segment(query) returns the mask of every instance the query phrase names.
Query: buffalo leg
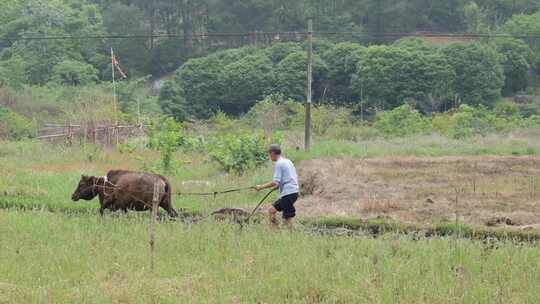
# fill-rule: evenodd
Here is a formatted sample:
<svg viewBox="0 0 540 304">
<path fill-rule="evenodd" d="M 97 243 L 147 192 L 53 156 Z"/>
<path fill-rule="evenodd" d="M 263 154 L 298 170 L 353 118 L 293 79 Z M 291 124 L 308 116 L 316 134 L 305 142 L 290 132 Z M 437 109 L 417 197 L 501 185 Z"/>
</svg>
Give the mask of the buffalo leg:
<svg viewBox="0 0 540 304">
<path fill-rule="evenodd" d="M 103 217 L 104 213 L 104 210 L 108 209 L 112 209 L 110 208 L 113 204 L 113 199 L 109 198 L 105 198 L 102 203 L 100 210 L 100 213 Z"/>
</svg>

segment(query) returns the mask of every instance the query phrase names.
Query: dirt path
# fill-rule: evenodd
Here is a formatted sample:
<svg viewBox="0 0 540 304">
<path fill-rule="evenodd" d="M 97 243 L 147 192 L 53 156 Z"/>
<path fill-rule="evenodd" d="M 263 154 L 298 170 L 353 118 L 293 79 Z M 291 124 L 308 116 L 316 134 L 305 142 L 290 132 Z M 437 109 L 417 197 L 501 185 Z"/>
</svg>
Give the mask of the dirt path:
<svg viewBox="0 0 540 304">
<path fill-rule="evenodd" d="M 369 159 L 362 160 L 353 159 L 315 160 L 303 162 L 299 169 L 305 195 L 298 203 L 299 212 L 310 217 L 325 216 L 338 216 L 362 218 L 383 218 L 409 223 L 429 224 L 455 220 L 457 211 L 460 221 L 472 224 L 491 226 L 526 226 L 540 223 L 540 157 L 494 157 L 393 158 Z M 458 200 L 456 209 L 456 195 Z"/>
</svg>

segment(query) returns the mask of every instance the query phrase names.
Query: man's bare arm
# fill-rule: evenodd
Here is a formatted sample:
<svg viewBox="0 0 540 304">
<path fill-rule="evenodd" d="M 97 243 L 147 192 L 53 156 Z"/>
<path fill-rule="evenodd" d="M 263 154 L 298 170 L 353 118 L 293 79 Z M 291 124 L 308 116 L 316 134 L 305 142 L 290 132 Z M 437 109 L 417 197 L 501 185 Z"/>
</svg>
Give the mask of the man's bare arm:
<svg viewBox="0 0 540 304">
<path fill-rule="evenodd" d="M 255 190 L 260 191 L 266 189 L 274 189 L 278 188 L 279 184 L 277 182 L 273 181 L 265 184 L 254 186 Z"/>
</svg>

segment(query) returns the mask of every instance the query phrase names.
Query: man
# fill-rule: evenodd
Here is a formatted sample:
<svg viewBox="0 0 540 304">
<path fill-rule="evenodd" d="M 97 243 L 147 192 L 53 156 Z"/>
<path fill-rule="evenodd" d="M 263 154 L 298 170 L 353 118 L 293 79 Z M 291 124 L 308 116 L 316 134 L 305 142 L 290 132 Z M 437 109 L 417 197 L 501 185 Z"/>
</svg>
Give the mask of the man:
<svg viewBox="0 0 540 304">
<path fill-rule="evenodd" d="M 259 191 L 266 189 L 270 189 L 279 188 L 279 198 L 269 210 L 270 221 L 273 225 L 277 225 L 277 221 L 276 216 L 277 212 L 282 212 L 282 217 L 290 228 L 292 228 L 293 220 L 296 214 L 296 211 L 294 205 L 299 196 L 299 186 L 297 174 L 294 164 L 292 162 L 281 155 L 281 148 L 277 145 L 271 145 L 268 150 L 269 155 L 271 160 L 275 162 L 275 170 L 273 178 L 273 181 L 266 184 L 256 186 L 255 189 Z"/>
</svg>

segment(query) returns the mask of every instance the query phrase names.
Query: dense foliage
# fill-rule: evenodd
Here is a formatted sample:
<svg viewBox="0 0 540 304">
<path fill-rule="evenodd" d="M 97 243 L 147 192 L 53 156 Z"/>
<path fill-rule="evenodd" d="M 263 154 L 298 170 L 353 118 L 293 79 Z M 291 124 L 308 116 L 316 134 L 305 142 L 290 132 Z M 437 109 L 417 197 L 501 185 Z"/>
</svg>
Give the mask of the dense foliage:
<svg viewBox="0 0 540 304">
<path fill-rule="evenodd" d="M 436 112 L 450 108 L 457 102 L 473 105 L 493 106 L 501 96 L 502 92 L 515 93 L 527 86 L 526 76 L 530 60 L 530 49 L 520 40 L 501 40 L 494 44 L 474 43 L 457 43 L 440 46 L 430 44 L 420 39 L 404 39 L 392 45 L 379 45 L 366 47 L 350 42 L 336 44 L 325 42 L 323 55 L 314 54 L 314 100 L 320 103 L 361 108 L 366 112 L 396 108 L 405 103 L 414 103 L 423 113 Z M 237 115 L 245 113 L 260 99 L 269 94 L 278 94 L 287 99 L 305 101 L 307 53 L 300 44 L 286 43 L 258 49 L 249 47 L 218 52 L 209 56 L 190 60 L 178 70 L 174 79 L 166 84 L 161 92 L 160 103 L 165 111 L 180 120 L 191 118 L 207 118 L 217 111 L 222 111 L 228 114 Z"/>
<path fill-rule="evenodd" d="M 139 0 L 6 0 L 0 12 L 0 103 L 3 120 L 2 136 L 18 139 L 36 135 L 36 126 L 46 122 L 61 123 L 76 121 L 91 123 L 120 120 L 129 123 L 162 121 L 162 116 L 171 117 L 185 126 L 194 121 L 216 123 L 217 128 L 240 135 L 245 125 L 264 132 L 266 139 L 280 129 L 301 129 L 304 117 L 302 104 L 305 100 L 307 55 L 305 36 L 294 32 L 306 30 L 306 18 L 313 18 L 317 33 L 314 45 L 314 90 L 313 129 L 315 136 L 330 136 L 355 140 L 367 136 L 381 135 L 388 137 L 435 131 L 456 138 L 468 136 L 467 125 L 475 134 L 509 129 L 501 126 L 535 126 L 540 113 L 538 100 L 534 96 L 540 74 L 540 0 L 462 0 L 442 1 L 420 0 L 338 0 L 332 1 L 310 0 L 222 0 L 145 1 Z M 495 39 L 424 39 L 407 37 L 423 31 L 487 33 L 506 34 Z M 129 78 L 118 82 L 114 94 L 111 84 L 111 47 L 115 51 Z M 501 120 L 500 104 L 514 96 L 519 119 Z M 200 36 L 195 34 L 207 32 L 260 32 L 249 36 L 233 35 Z M 291 31 L 290 35 L 263 34 L 274 31 Z M 444 130 L 462 128 L 466 129 L 452 134 Z M 44 37 L 64 37 L 59 39 L 40 39 Z M 171 144 L 173 151 L 181 147 Z M 227 116 L 241 119 L 231 121 Z"/>
<path fill-rule="evenodd" d="M 33 122 L 20 115 L 15 112 L 4 107 L 0 106 L 0 139 L 13 139 L 17 140 L 31 137 L 33 135 L 34 127 Z"/>
<path fill-rule="evenodd" d="M 446 1 L 424 0 L 288 0 L 219 0 L 157 0 L 153 1 L 137 0 L 4 0 L 0 14 L 0 68 L 0 82 L 16 86 L 22 83 L 43 84 L 51 81 L 56 66 L 61 64 L 64 69 L 69 66 L 71 72 L 84 70 L 84 74 L 104 80 L 110 80 L 110 47 L 114 47 L 130 75 L 137 77 L 150 74 L 156 77 L 172 72 L 189 58 L 210 53 L 217 49 L 253 42 L 251 38 L 235 37 L 204 39 L 192 39 L 193 35 L 202 32 L 305 31 L 307 17 L 313 17 L 316 31 L 355 31 L 357 35 L 350 36 L 338 35 L 331 38 L 337 41 L 350 40 L 363 43 L 373 43 L 391 42 L 397 38 L 386 33 L 412 33 L 416 31 L 461 32 L 477 32 L 500 31 L 517 35 L 538 34 L 538 18 L 539 0 L 456 0 Z M 135 39 L 71 39 L 49 40 L 18 40 L 22 37 L 51 36 L 99 37 L 103 35 L 122 36 L 127 35 L 140 37 Z M 287 54 L 275 49 L 270 60 L 281 61 Z M 528 42 L 534 49 L 538 49 L 538 43 L 534 40 Z M 164 34 L 169 36 L 156 38 L 151 36 Z M 86 64 L 93 66 L 94 70 L 87 69 Z M 79 82 L 67 80 L 68 85 Z"/>
</svg>

